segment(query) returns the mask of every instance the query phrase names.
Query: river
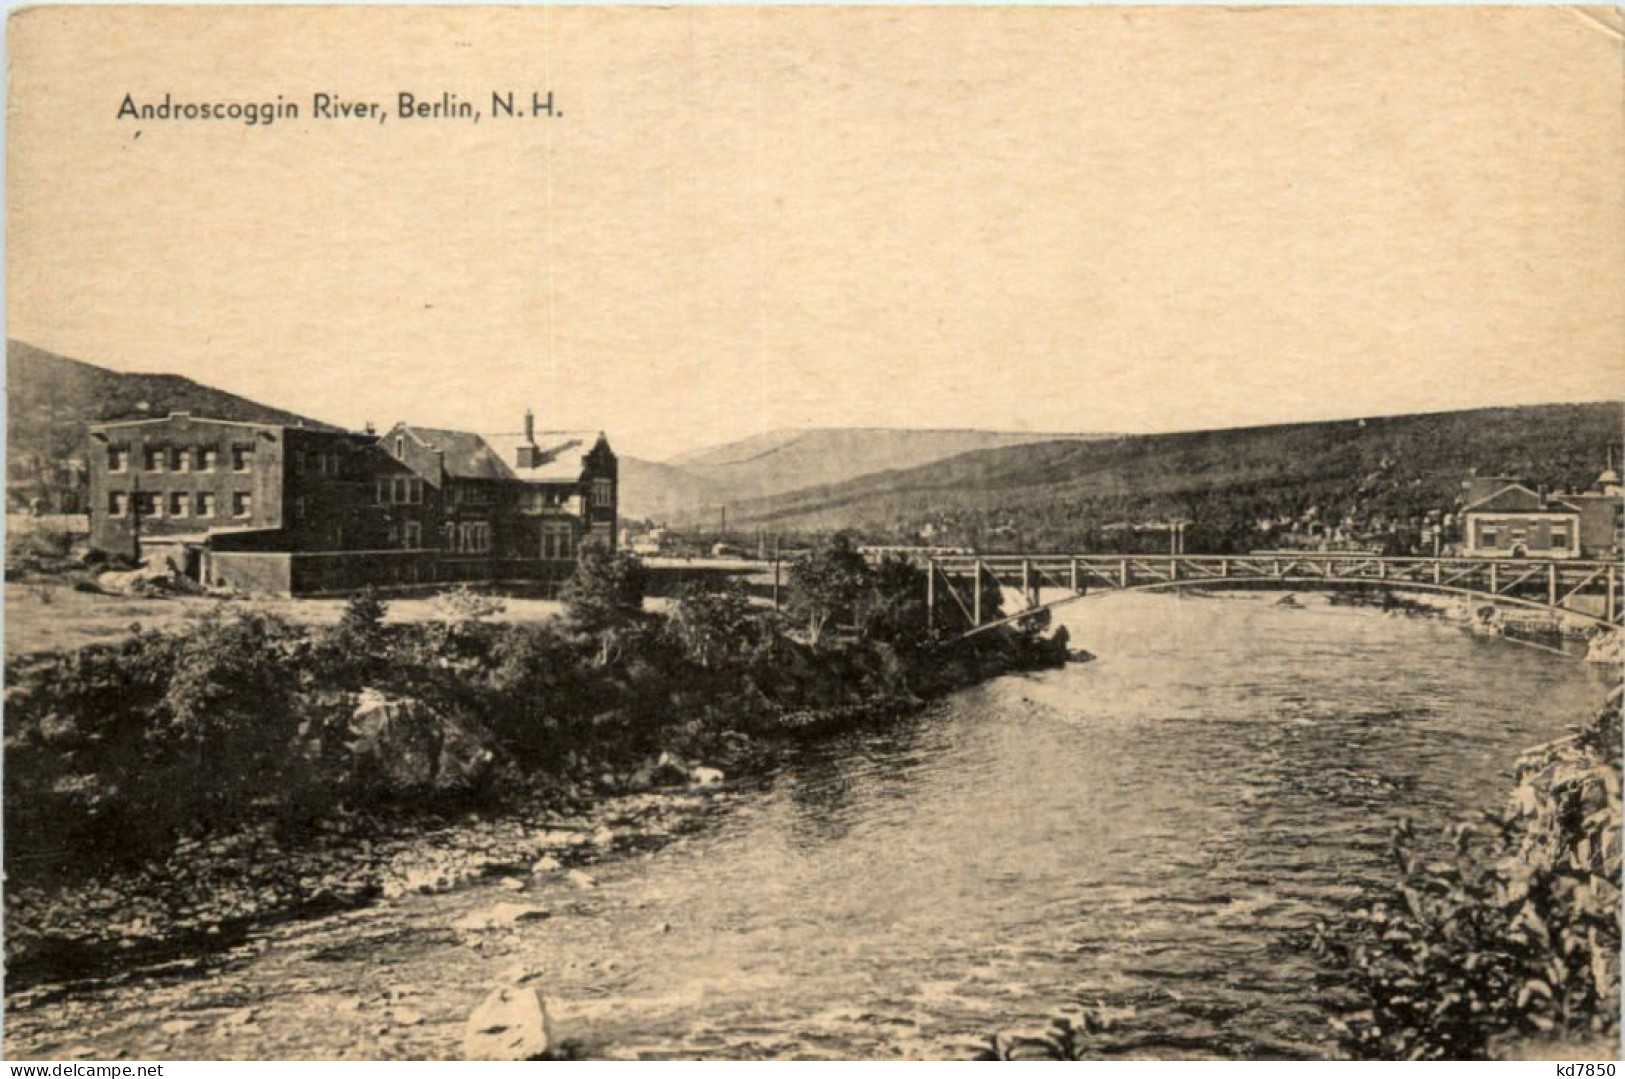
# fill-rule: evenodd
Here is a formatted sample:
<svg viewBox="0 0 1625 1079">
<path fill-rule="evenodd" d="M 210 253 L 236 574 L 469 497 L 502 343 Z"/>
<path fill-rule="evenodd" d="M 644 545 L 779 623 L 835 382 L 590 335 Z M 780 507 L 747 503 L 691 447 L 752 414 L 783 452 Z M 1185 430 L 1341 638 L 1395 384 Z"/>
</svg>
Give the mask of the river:
<svg viewBox="0 0 1625 1079">
<path fill-rule="evenodd" d="M 1120 594 L 1075 605 L 1057 614 L 1097 662 L 986 683 L 889 728 L 809 746 L 767 780 L 719 795 L 699 829 L 655 851 L 594 866 L 596 889 L 540 877 L 518 896 L 494 885 L 390 901 L 362 910 L 269 929 L 198 973 L 135 975 L 43 994 L 7 1015 L 10 1055 L 189 1057 L 456 1057 L 468 1011 L 519 966 L 539 977 L 558 1033 L 592 1054 L 622 1057 L 968 1057 L 988 1033 L 1042 1029 L 1051 1016 L 1087 1004 L 1112 1020 L 1101 1054 L 1146 1056 L 1317 1057 L 1331 1048 L 1304 930 L 1390 879 L 1385 851 L 1393 822 L 1409 816 L 1425 831 L 1505 799 L 1510 765 L 1521 748 L 1559 735 L 1600 705 L 1601 677 L 1575 660 L 1464 634 L 1445 623 L 1329 606 L 1313 595 L 1292 611 L 1261 595 L 1203 598 Z M 449 927 L 468 912 L 515 900 L 546 906 L 553 916 L 496 934 L 462 935 Z"/>
</svg>

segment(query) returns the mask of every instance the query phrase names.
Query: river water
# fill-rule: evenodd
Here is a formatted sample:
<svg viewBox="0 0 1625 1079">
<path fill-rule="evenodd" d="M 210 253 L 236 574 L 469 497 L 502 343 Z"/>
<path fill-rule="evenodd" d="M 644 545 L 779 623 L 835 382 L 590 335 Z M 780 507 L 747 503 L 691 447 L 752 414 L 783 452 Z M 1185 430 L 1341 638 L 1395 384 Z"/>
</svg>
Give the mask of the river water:
<svg viewBox="0 0 1625 1079">
<path fill-rule="evenodd" d="M 131 977 L 50 996 L 8 1015 L 11 1055 L 456 1057 L 469 1009 L 519 967 L 533 973 L 549 999 L 556 1032 L 594 1054 L 624 1057 L 967 1057 L 988 1033 L 1041 1030 L 1054 1015 L 1088 1005 L 1113 1021 L 1102 1055 L 1304 1057 L 1330 1051 L 1323 999 L 1302 937 L 1314 920 L 1346 908 L 1388 879 L 1387 836 L 1401 817 L 1429 830 L 1506 797 L 1508 768 L 1521 748 L 1559 735 L 1601 703 L 1600 677 L 1575 660 L 1468 635 L 1444 623 L 1327 606 L 1319 596 L 1290 611 L 1261 596 L 1202 598 L 1107 596 L 1056 613 L 1097 662 L 986 683 L 888 729 L 811 746 L 764 783 L 717 797 L 700 829 L 658 850 L 595 866 L 596 889 L 539 877 L 519 896 L 492 886 L 393 901 L 363 910 L 270 930 L 200 975 Z M 510 900 L 544 905 L 553 916 L 497 934 L 467 935 L 450 928 L 464 914 Z"/>
</svg>

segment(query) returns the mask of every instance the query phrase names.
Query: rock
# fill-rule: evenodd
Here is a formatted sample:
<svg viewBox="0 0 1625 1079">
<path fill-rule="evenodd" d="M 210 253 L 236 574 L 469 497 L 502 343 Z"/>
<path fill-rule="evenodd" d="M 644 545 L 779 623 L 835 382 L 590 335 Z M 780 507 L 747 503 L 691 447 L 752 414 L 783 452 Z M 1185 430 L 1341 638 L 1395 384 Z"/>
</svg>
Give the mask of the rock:
<svg viewBox="0 0 1625 1079">
<path fill-rule="evenodd" d="M 414 1010 L 408 1009 L 398 1009 L 393 1012 L 391 1017 L 394 1024 L 398 1026 L 415 1026 L 422 1025 L 426 1020 L 422 1014 Z"/>
<path fill-rule="evenodd" d="M 525 882 L 521 879 L 514 877 L 504 877 L 499 882 L 499 886 L 507 890 L 514 891 L 522 891 L 525 887 Z"/>
<path fill-rule="evenodd" d="M 573 886 L 583 889 L 592 889 L 597 887 L 598 883 L 596 879 L 582 870 L 570 870 L 566 875 L 567 879 Z"/>
<path fill-rule="evenodd" d="M 670 786 L 681 785 L 689 781 L 689 773 L 686 764 L 668 752 L 663 752 L 658 759 L 650 772 L 650 781 L 655 786 Z"/>
<path fill-rule="evenodd" d="M 503 987 L 492 991 L 471 1014 L 465 1027 L 464 1058 L 471 1061 L 526 1061 L 544 1058 L 552 1043 L 550 1020 L 544 999 L 539 990 L 517 987 Z"/>
<path fill-rule="evenodd" d="M 531 868 L 531 872 L 536 875 L 541 875 L 555 872 L 562 868 L 562 863 L 552 856 L 544 856 L 536 861 Z"/>
<path fill-rule="evenodd" d="M 592 843 L 600 847 L 608 847 L 613 845 L 616 840 L 616 833 L 611 829 L 607 827 L 603 827 L 596 831 L 592 837 Z"/>
<path fill-rule="evenodd" d="M 470 789 L 489 775 L 496 763 L 495 744 L 489 733 L 471 720 L 444 716 L 422 702 L 411 698 L 392 698 L 370 688 L 363 690 L 350 724 L 352 735 L 350 748 L 362 769 L 378 775 L 395 791 L 425 790 L 454 791 Z"/>
<path fill-rule="evenodd" d="M 459 931 L 472 932 L 489 931 L 549 917 L 549 912 L 543 908 L 511 903 L 500 903 L 488 910 L 472 912 L 455 922 L 453 927 Z"/>
<path fill-rule="evenodd" d="M 707 787 L 720 785 L 724 780 L 724 773 L 719 769 L 708 767 L 696 767 L 689 772 L 690 782 L 698 786 Z"/>
<path fill-rule="evenodd" d="M 190 1020 L 181 1020 L 177 1019 L 162 1023 L 159 1027 L 161 1033 L 172 1036 L 184 1034 L 194 1029 L 197 1025 L 196 1021 Z"/>
</svg>

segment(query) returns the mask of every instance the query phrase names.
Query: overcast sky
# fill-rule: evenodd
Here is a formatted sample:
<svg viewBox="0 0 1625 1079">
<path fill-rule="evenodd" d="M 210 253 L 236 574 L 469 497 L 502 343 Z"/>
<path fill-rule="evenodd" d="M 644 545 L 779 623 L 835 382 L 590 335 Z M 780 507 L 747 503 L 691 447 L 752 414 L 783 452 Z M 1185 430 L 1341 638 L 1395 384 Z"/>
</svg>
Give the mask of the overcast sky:
<svg viewBox="0 0 1625 1079">
<path fill-rule="evenodd" d="M 529 404 L 545 426 L 606 428 L 621 451 L 656 457 L 777 427 L 866 425 L 1142 432 L 1620 395 L 1625 368 L 1625 147 L 1619 15 L 1566 9 L 574 9 L 34 9 L 12 19 L 9 308 L 11 337 L 118 369 L 171 371 L 325 420 L 514 429 Z M 488 114 L 492 90 L 553 90 L 559 119 L 311 121 L 310 95 L 320 90 L 394 109 L 397 92 L 455 93 Z M 182 101 L 294 100 L 305 116 L 271 125 L 117 120 L 123 95 L 151 103 L 167 93 Z"/>
</svg>

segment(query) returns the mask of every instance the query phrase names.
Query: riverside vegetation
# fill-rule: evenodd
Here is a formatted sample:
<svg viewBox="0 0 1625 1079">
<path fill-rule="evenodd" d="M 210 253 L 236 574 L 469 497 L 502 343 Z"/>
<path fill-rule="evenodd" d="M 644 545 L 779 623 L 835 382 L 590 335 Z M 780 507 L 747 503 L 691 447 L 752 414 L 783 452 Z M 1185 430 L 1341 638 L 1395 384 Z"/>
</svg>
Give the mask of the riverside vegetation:
<svg viewBox="0 0 1625 1079">
<path fill-rule="evenodd" d="M 1325 964 L 1332 1023 L 1342 1054 L 1355 1059 L 1400 1060 L 1523 1059 L 1615 1059 L 1618 1054 L 1621 1002 L 1621 793 L 1622 689 L 1616 685 L 1594 718 L 1567 737 L 1528 750 L 1514 765 L 1515 788 L 1504 809 L 1449 828 L 1441 855 L 1422 851 L 1430 845 L 1408 825 L 1400 826 L 1390 844 L 1397 877 L 1391 888 L 1335 923 L 1321 923 L 1309 943 Z M 1093 1011 L 1060 1018 L 1044 1033 L 991 1035 L 977 1060 L 1080 1060 L 1098 1057 L 1111 1023 Z"/>
<path fill-rule="evenodd" d="M 386 624 L 384 603 L 369 593 L 352 598 L 337 626 L 305 627 L 248 608 L 224 607 L 173 633 L 137 628 L 121 641 L 21 657 L 8 664 L 5 720 L 6 944 L 10 990 L 134 957 L 207 948 L 258 920 L 329 909 L 419 887 L 438 888 L 514 860 L 579 862 L 578 847 L 613 849 L 619 841 L 593 807 L 644 798 L 613 821 L 663 817 L 648 791 L 714 785 L 726 773 L 760 771 L 787 742 L 875 721 L 1000 672 L 1058 663 L 1062 652 L 1030 628 L 1009 628 L 944 648 L 926 632 L 924 575 L 900 561 L 871 567 L 840 539 L 791 568 L 789 619 L 759 608 L 739 589 L 688 589 L 664 615 L 643 611 L 644 571 L 634 558 L 589 549 L 563 592 L 566 615 L 544 623 L 492 624 L 500 599 L 461 592 L 447 597 L 438 622 Z M 443 833 L 441 852 L 462 868 L 390 865 L 403 835 Z M 937 622 L 938 637 L 961 629 L 948 614 Z"/>
</svg>

